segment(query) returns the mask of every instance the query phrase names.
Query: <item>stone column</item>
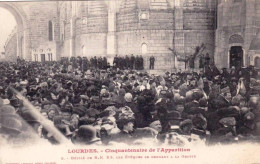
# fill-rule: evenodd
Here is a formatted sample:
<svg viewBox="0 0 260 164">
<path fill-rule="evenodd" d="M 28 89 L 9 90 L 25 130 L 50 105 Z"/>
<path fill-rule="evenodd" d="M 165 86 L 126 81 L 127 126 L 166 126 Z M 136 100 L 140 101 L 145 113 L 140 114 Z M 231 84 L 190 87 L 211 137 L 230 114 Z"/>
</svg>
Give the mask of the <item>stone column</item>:
<svg viewBox="0 0 260 164">
<path fill-rule="evenodd" d="M 115 1 L 109 1 L 108 4 L 108 25 L 107 42 L 107 56 L 108 58 L 112 58 L 116 55 L 117 51 L 116 38 L 116 5 Z"/>
<path fill-rule="evenodd" d="M 24 44 L 23 40 L 24 42 L 23 36 L 25 32 L 23 31 L 23 27 L 18 26 L 20 27 L 16 28 L 18 29 L 17 32 L 17 57 L 18 55 L 21 59 L 25 59 L 23 55 L 23 51 L 22 53 L 23 50 L 22 45 L 24 48 Z"/>
<path fill-rule="evenodd" d="M 75 51 L 75 38 L 76 34 L 75 36 L 76 30 L 76 18 L 74 15 L 70 20 L 70 40 L 69 38 L 70 46 L 70 50 L 69 57 L 71 57 L 76 56 Z"/>
<path fill-rule="evenodd" d="M 173 48 L 177 53 L 179 55 L 184 55 L 184 37 L 183 20 L 183 0 L 175 0 L 174 9 L 174 20 L 175 18 L 174 29 L 175 31 L 173 44 L 174 44 Z M 185 65 L 185 63 L 183 62 L 175 62 L 175 68 L 178 69 L 184 69 Z"/>
<path fill-rule="evenodd" d="M 247 10 L 243 13 L 246 13 L 245 19 L 246 17 L 246 19 L 244 43 L 244 66 L 248 66 L 250 65 L 249 56 L 249 47 L 253 38 L 256 36 L 255 31 L 256 33 L 255 17 L 256 11 L 255 11 L 256 1 L 246 0 L 244 9 Z"/>
<path fill-rule="evenodd" d="M 17 40 L 17 47 L 16 51 L 17 55 L 16 53 L 17 57 L 19 56 L 21 58 L 19 47 L 20 47 L 19 34 L 19 28 L 17 28 L 17 36 L 16 34 Z"/>
<path fill-rule="evenodd" d="M 31 47 L 29 36 L 29 29 L 24 29 L 23 34 L 23 38 L 22 36 L 23 41 L 20 42 L 24 42 L 22 43 L 24 44 L 20 45 L 24 47 L 21 47 L 22 52 L 21 53 L 21 57 L 26 60 L 29 61 L 33 60 L 32 59 L 31 52 L 30 52 L 31 50 L 30 45 Z"/>
</svg>

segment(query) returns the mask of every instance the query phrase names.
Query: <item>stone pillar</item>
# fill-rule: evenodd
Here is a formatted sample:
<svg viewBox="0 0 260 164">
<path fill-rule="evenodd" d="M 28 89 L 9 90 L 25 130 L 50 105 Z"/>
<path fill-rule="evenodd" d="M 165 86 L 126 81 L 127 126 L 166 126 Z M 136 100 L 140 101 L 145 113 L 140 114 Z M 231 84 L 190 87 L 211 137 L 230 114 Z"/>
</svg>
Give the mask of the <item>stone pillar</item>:
<svg viewBox="0 0 260 164">
<path fill-rule="evenodd" d="M 22 39 L 24 40 L 20 41 L 24 43 L 20 46 L 22 46 L 24 47 L 21 47 L 22 53 L 21 51 L 22 55 L 22 58 L 28 61 L 31 61 L 32 59 L 31 52 L 30 52 L 31 50 L 30 45 L 31 47 L 29 36 L 29 31 L 30 33 L 29 29 L 25 29 L 23 32 L 23 36 Z"/>
<path fill-rule="evenodd" d="M 116 42 L 116 5 L 115 1 L 109 1 L 108 4 L 108 25 L 107 42 L 107 57 L 109 58 L 113 58 L 116 54 L 117 52 L 116 47 L 117 49 Z"/>
<path fill-rule="evenodd" d="M 24 43 L 22 43 L 24 39 L 23 38 L 23 33 L 24 35 L 23 29 L 18 27 L 17 34 L 17 56 L 20 56 L 21 59 L 24 59 L 23 52 L 22 53 L 23 48 L 22 48 Z"/>
<path fill-rule="evenodd" d="M 174 20 L 175 18 L 174 29 L 175 31 L 173 44 L 174 44 L 173 48 L 177 53 L 179 55 L 185 55 L 184 52 L 184 38 L 183 21 L 183 1 L 181 0 L 175 0 L 174 9 Z M 183 62 L 175 62 L 175 65 L 176 69 L 184 69 L 185 65 L 185 63 Z"/>
<path fill-rule="evenodd" d="M 76 55 L 75 52 L 75 38 L 76 34 L 75 36 L 76 30 L 76 18 L 74 15 L 70 20 L 70 37 L 69 41 L 70 45 L 70 50 L 69 57 L 72 57 Z"/>
<path fill-rule="evenodd" d="M 19 28 L 17 28 L 17 36 L 16 34 L 17 40 L 17 49 L 16 54 L 17 52 L 16 56 L 18 57 L 19 56 L 21 58 L 19 49 L 20 45 L 19 36 Z"/>
<path fill-rule="evenodd" d="M 243 66 L 248 66 L 250 65 L 249 54 L 249 47 L 253 38 L 256 36 L 255 31 L 256 33 L 255 16 L 256 12 L 255 9 L 256 3 L 255 1 L 247 0 L 246 1 L 243 5 L 245 5 L 246 6 L 242 8 L 246 10 L 244 13 L 246 13 L 246 17 L 245 15 L 246 20 L 244 40 L 244 63 L 245 65 Z"/>
</svg>

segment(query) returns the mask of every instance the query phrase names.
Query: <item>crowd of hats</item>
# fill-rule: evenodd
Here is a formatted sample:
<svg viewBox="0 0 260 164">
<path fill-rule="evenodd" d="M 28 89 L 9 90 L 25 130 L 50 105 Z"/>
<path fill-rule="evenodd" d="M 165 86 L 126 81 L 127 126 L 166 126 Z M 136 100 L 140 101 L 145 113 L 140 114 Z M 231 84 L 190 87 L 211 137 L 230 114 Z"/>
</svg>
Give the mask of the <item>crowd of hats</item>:
<svg viewBox="0 0 260 164">
<path fill-rule="evenodd" d="M 40 137 L 56 143 L 52 135 L 44 127 L 40 133 L 41 118 L 37 118 L 32 112 L 25 107 L 23 103 L 12 90 L 12 88 L 18 91 L 32 103 L 37 111 L 54 124 L 56 128 L 74 143 L 94 144 L 100 141 L 104 144 L 111 142 L 133 142 L 143 137 L 152 137 L 162 143 L 166 143 L 167 137 L 182 136 L 190 141 L 196 136 L 203 140 L 223 143 L 244 140 L 257 140 L 260 133 L 259 129 L 260 99 L 259 95 L 260 89 L 259 73 L 251 66 L 247 68 L 236 68 L 219 70 L 214 66 L 207 67 L 199 72 L 186 71 L 174 73 L 166 72 L 164 76 L 150 75 L 143 71 L 129 69 L 121 70 L 115 67 L 107 68 L 91 68 L 83 69 L 78 59 L 70 61 L 64 59 L 58 62 L 40 63 L 20 61 L 16 63 L 10 63 L 4 62 L 0 63 L 0 94 L 1 98 L 0 105 L 0 134 L 22 134 L 24 129 L 22 123 L 17 117 L 21 117 L 39 133 Z"/>
</svg>

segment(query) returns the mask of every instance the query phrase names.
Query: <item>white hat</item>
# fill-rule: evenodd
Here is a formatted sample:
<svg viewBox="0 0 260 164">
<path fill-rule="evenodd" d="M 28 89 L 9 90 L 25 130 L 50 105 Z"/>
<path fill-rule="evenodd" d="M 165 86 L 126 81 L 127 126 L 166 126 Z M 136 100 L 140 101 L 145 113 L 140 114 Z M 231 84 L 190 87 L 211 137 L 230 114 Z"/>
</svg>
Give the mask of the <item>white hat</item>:
<svg viewBox="0 0 260 164">
<path fill-rule="evenodd" d="M 9 105 L 10 103 L 11 102 L 7 99 L 3 99 L 3 104 L 5 105 Z"/>
</svg>

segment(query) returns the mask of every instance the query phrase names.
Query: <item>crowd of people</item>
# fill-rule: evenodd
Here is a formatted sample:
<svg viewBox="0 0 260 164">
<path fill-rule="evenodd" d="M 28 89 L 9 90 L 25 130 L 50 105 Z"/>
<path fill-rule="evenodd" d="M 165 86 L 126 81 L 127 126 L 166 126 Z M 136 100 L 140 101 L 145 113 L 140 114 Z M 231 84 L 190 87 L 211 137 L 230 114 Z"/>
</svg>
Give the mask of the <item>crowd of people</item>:
<svg viewBox="0 0 260 164">
<path fill-rule="evenodd" d="M 259 72 L 255 70 L 253 66 L 246 68 L 236 68 L 219 70 L 213 64 L 199 72 L 186 71 L 173 73 L 167 72 L 162 76 L 145 73 L 132 69 L 121 69 L 125 68 L 144 68 L 140 65 L 134 65 L 132 61 L 120 66 L 121 60 L 115 57 L 115 63 L 113 67 L 107 67 L 94 57 L 90 61 L 91 65 L 85 67 L 82 61 L 75 58 L 69 60 L 65 58 L 60 61 L 48 63 L 43 63 L 20 61 L 16 63 L 4 62 L 0 63 L 0 110 L 0 137 L 9 140 L 22 136 L 25 132 L 23 121 L 30 125 L 38 136 L 54 144 L 59 143 L 50 131 L 42 123 L 47 120 L 52 124 L 69 140 L 76 144 L 101 145 L 112 145 L 117 143 L 134 144 L 141 144 L 147 140 L 151 143 L 162 144 L 166 143 L 181 146 L 191 142 L 202 141 L 209 143 L 230 143 L 246 140 L 257 140 L 260 133 L 259 127 L 260 101 L 260 85 Z M 34 108 L 25 105 L 23 101 L 14 91 L 18 92 L 30 101 Z M 41 114 L 46 120 L 35 117 L 34 110 Z"/>
</svg>

